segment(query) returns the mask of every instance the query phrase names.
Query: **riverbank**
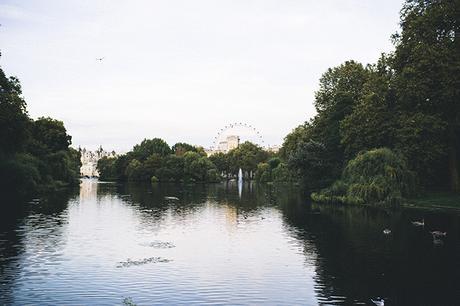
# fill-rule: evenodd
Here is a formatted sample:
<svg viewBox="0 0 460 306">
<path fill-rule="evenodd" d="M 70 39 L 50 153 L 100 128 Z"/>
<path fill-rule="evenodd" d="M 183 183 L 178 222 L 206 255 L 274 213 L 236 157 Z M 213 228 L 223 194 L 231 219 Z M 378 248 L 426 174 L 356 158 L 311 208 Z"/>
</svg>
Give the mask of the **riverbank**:
<svg viewBox="0 0 460 306">
<path fill-rule="evenodd" d="M 460 195 L 446 192 L 433 192 L 429 193 L 425 193 L 415 197 L 407 199 L 403 205 L 409 207 L 433 208 L 436 209 L 451 209 L 460 210 Z"/>
</svg>

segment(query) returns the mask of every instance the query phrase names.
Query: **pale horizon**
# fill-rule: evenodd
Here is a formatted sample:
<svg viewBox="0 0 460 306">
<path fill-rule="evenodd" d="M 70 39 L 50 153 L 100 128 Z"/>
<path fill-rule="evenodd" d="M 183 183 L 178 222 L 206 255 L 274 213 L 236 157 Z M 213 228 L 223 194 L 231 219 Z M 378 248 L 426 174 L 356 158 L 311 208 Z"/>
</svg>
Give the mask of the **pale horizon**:
<svg viewBox="0 0 460 306">
<path fill-rule="evenodd" d="M 94 149 L 101 145 L 108 151 L 125 152 L 145 138 L 161 137 L 171 145 L 177 142 L 185 142 L 208 148 L 220 128 L 234 122 L 244 122 L 256 127 L 269 145 L 279 145 L 291 130 L 315 114 L 313 103 L 320 76 L 328 69 L 349 60 L 355 60 L 364 64 L 376 62 L 381 53 L 394 50 L 389 36 L 398 31 L 399 13 L 402 1 L 320 1 L 225 1 L 217 3 L 213 1 L 136 1 L 132 2 L 92 1 L 45 1 L 37 2 L 3 1 L 0 7 L 1 66 L 7 74 L 19 77 L 31 117 L 47 116 L 63 120 L 74 145 Z"/>
</svg>

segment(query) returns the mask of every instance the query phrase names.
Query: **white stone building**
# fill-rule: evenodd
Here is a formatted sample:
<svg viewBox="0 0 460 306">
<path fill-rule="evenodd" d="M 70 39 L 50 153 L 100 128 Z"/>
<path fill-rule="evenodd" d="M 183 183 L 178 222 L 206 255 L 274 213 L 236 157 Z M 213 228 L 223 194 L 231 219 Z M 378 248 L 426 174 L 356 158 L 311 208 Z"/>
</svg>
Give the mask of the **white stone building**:
<svg viewBox="0 0 460 306">
<path fill-rule="evenodd" d="M 99 177 L 99 174 L 97 170 L 97 163 L 99 159 L 103 157 L 107 157 L 111 158 L 116 157 L 115 151 L 109 152 L 105 151 L 101 146 L 99 149 L 95 151 L 86 150 L 86 148 L 80 149 L 79 150 L 81 154 L 81 161 L 82 165 L 80 169 L 80 175 L 84 177 Z"/>
<path fill-rule="evenodd" d="M 219 142 L 217 146 L 217 149 L 213 150 L 206 150 L 207 155 L 209 156 L 216 153 L 228 153 L 229 151 L 238 147 L 240 143 L 240 139 L 239 136 L 235 135 L 228 135 L 225 140 Z"/>
</svg>

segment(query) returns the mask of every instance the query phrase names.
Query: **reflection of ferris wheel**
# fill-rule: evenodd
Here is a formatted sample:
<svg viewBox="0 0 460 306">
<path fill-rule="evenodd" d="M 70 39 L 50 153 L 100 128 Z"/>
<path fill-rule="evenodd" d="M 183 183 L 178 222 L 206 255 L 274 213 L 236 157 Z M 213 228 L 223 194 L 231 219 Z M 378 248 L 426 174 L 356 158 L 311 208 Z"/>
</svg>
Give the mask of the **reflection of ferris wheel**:
<svg viewBox="0 0 460 306">
<path fill-rule="evenodd" d="M 228 140 L 228 137 L 238 136 L 238 142 L 249 141 L 262 147 L 265 147 L 265 142 L 260 132 L 253 126 L 249 124 L 239 122 L 241 123 L 234 123 L 227 125 L 219 130 L 217 134 L 213 140 L 213 144 L 210 150 L 221 150 L 220 145 Z"/>
</svg>

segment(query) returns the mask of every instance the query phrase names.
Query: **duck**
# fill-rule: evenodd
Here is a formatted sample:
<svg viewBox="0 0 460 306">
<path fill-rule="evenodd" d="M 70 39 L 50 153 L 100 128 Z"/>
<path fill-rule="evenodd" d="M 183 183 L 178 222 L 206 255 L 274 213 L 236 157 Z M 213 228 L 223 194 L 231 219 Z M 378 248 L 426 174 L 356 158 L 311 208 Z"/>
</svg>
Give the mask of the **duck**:
<svg viewBox="0 0 460 306">
<path fill-rule="evenodd" d="M 415 226 L 424 226 L 425 224 L 425 222 L 423 218 L 422 221 L 412 221 L 412 224 Z"/>
<path fill-rule="evenodd" d="M 383 232 L 386 236 L 387 235 L 391 234 L 391 230 L 389 229 L 384 229 Z"/>
<path fill-rule="evenodd" d="M 384 299 L 379 299 L 375 300 L 371 299 L 371 300 L 375 305 L 380 306 L 384 306 Z"/>
<path fill-rule="evenodd" d="M 443 237 L 447 235 L 447 232 L 443 232 L 439 231 L 435 230 L 437 231 L 432 231 L 430 232 L 434 238 L 436 238 Z"/>
</svg>

